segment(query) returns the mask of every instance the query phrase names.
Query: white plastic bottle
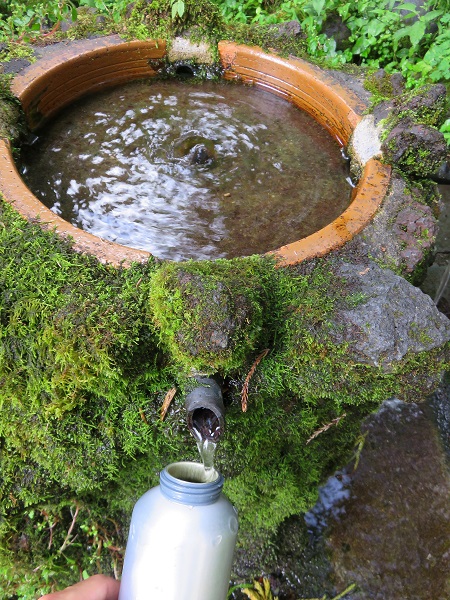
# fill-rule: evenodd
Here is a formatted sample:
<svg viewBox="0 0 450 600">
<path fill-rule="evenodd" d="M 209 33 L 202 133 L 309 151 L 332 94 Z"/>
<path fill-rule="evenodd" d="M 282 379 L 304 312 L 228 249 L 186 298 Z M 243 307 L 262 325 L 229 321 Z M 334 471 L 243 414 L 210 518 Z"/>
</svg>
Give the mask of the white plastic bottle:
<svg viewBox="0 0 450 600">
<path fill-rule="evenodd" d="M 226 600 L 238 527 L 237 511 L 222 493 L 223 477 L 213 469 L 205 471 L 203 464 L 191 462 L 179 462 L 168 465 L 160 474 L 160 485 L 150 490 L 139 499 L 133 511 L 126 551 L 119 600 Z"/>
</svg>

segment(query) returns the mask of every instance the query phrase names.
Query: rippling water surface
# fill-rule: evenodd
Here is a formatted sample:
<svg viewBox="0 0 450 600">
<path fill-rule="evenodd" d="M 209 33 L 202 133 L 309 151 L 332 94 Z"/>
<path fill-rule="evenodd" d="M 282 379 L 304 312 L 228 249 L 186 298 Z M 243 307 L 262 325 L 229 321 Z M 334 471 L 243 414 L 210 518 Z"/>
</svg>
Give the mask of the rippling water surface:
<svg viewBox="0 0 450 600">
<path fill-rule="evenodd" d="M 159 257 L 175 260 L 232 257 L 265 252 L 310 234 L 333 220 L 349 205 L 351 191 L 346 162 L 336 141 L 310 117 L 286 101 L 264 91 L 244 85 L 206 82 L 198 85 L 169 81 L 137 82 L 90 97 L 72 106 L 42 132 L 34 143 L 23 149 L 20 170 L 27 184 L 48 207 L 76 226 L 112 241 L 149 251 Z"/>
</svg>

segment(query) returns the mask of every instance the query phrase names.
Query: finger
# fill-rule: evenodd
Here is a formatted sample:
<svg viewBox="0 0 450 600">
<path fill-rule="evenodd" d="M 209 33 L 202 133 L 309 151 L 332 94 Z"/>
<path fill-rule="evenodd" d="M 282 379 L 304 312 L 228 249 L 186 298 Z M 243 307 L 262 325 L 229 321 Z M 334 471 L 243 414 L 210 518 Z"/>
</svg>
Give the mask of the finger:
<svg viewBox="0 0 450 600">
<path fill-rule="evenodd" d="M 45 595 L 39 600 L 118 600 L 120 586 L 119 582 L 109 577 L 102 575 L 95 575 L 62 591 Z"/>
</svg>

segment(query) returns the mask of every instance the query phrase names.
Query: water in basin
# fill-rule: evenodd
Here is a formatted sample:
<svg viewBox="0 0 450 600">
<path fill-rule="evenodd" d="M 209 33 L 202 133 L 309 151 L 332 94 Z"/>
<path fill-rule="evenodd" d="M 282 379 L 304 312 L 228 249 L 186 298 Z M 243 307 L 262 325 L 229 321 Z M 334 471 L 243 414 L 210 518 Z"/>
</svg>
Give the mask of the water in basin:
<svg viewBox="0 0 450 600">
<path fill-rule="evenodd" d="M 111 241 L 148 251 L 161 258 L 174 260 L 228 258 L 266 252 L 306 236 L 328 224 L 349 205 L 351 194 L 347 163 L 336 140 L 312 118 L 287 101 L 260 89 L 239 84 L 205 82 L 198 85 L 171 81 L 138 81 L 89 97 L 69 107 L 22 150 L 20 171 L 28 186 L 43 203 L 74 225 Z"/>
</svg>

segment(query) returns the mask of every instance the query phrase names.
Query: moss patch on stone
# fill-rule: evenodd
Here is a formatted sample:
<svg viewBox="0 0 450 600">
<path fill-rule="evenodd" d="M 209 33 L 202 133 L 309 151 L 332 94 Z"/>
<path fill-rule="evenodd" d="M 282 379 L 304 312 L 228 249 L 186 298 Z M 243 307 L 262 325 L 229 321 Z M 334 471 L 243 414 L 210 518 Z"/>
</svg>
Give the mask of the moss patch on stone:
<svg viewBox="0 0 450 600">
<path fill-rule="evenodd" d="M 271 282 L 275 279 L 273 260 L 258 256 L 243 259 L 208 261 L 164 264 L 153 276 L 149 300 L 149 315 L 159 332 L 161 343 L 175 362 L 179 363 L 187 374 L 192 370 L 202 373 L 212 373 L 219 372 L 226 375 L 246 362 L 250 355 L 267 346 L 269 331 L 268 324 L 274 301 Z"/>
<path fill-rule="evenodd" d="M 154 0 L 150 3 L 145 0 L 137 0 L 133 5 L 131 13 L 123 24 L 126 35 L 135 39 L 163 39 L 169 42 L 178 35 L 188 33 L 193 41 L 209 41 L 214 46 L 223 35 L 224 23 L 219 7 L 209 0 L 185 0 L 183 16 L 177 15 L 172 19 L 172 3 L 168 0 Z"/>
<path fill-rule="evenodd" d="M 10 87 L 12 76 L 8 75 L 0 74 L 0 138 L 10 140 L 14 146 L 25 133 L 25 122 L 19 101 L 12 94 Z"/>
</svg>

